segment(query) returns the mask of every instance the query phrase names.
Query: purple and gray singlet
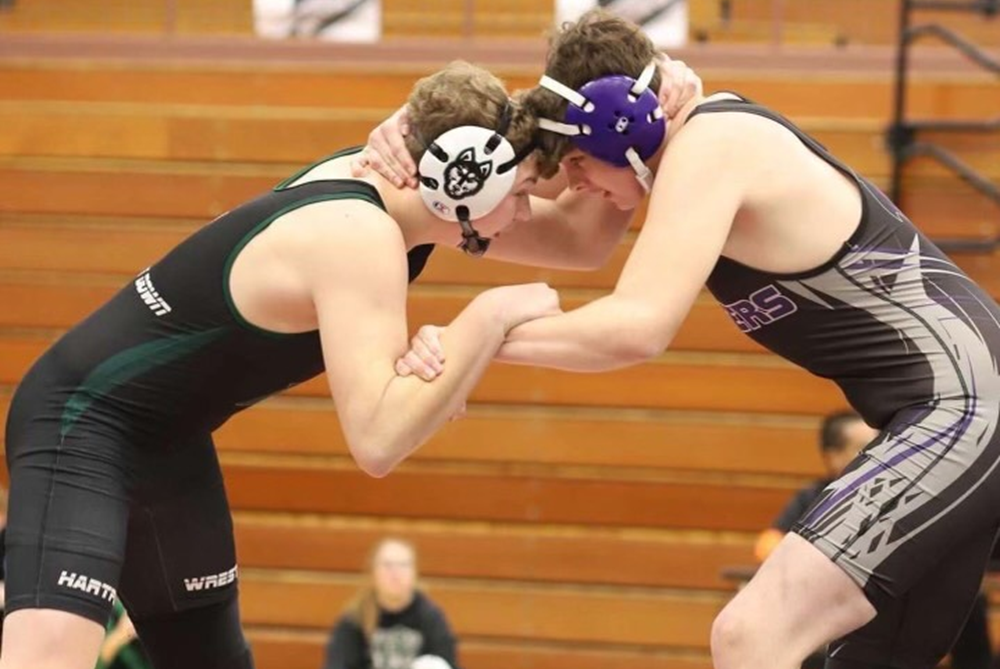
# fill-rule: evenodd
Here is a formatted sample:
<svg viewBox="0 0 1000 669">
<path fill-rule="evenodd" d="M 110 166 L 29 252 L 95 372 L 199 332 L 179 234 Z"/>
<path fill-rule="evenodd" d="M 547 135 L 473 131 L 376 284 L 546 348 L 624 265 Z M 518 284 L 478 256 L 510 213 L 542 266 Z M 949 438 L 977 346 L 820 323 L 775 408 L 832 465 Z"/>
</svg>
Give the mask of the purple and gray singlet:
<svg viewBox="0 0 1000 669">
<path fill-rule="evenodd" d="M 833 657 L 842 654 L 858 661 L 893 666 L 931 666 L 946 652 L 977 589 L 1000 521 L 1000 438 L 996 435 L 1000 397 L 997 355 L 1000 350 L 1000 306 L 918 230 L 876 187 L 856 174 L 783 117 L 750 102 L 729 100 L 704 104 L 692 114 L 718 112 L 753 113 L 783 125 L 815 153 L 858 184 L 863 206 L 860 225 L 834 258 L 810 271 L 794 274 L 766 273 L 722 257 L 706 284 L 742 331 L 770 350 L 818 376 L 835 381 L 858 412 L 882 433 L 823 493 L 792 530 L 814 544 L 861 586 L 880 613 L 876 621 L 829 648 Z"/>
</svg>

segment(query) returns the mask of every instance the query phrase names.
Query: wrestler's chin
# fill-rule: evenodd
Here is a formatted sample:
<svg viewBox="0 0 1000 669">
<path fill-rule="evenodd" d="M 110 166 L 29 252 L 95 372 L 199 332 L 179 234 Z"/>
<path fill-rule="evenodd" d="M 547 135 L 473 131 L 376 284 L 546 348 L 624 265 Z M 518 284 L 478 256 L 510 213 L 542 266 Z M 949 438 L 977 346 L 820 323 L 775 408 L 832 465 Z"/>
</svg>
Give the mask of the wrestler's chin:
<svg viewBox="0 0 1000 669">
<path fill-rule="evenodd" d="M 615 195 L 611 195 L 608 199 L 619 211 L 632 211 L 636 209 L 642 201 L 640 200 L 636 200 L 629 196 Z"/>
<path fill-rule="evenodd" d="M 632 193 L 616 193 L 611 191 L 605 190 L 602 195 L 602 199 L 608 201 L 620 211 L 631 211 L 637 208 L 641 202 L 641 198 L 637 199 Z"/>
</svg>

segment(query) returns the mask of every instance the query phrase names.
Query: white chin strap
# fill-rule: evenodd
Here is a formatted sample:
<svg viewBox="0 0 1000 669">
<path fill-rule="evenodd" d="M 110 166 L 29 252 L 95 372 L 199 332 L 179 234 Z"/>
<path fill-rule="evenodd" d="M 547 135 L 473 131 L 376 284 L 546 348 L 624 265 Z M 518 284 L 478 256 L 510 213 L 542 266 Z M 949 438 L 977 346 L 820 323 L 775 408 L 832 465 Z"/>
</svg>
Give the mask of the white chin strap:
<svg viewBox="0 0 1000 669">
<path fill-rule="evenodd" d="M 633 147 L 626 150 L 626 157 L 634 171 L 637 180 L 647 194 L 651 191 L 653 180 L 653 173 L 649 168 L 642 160 Z"/>
</svg>

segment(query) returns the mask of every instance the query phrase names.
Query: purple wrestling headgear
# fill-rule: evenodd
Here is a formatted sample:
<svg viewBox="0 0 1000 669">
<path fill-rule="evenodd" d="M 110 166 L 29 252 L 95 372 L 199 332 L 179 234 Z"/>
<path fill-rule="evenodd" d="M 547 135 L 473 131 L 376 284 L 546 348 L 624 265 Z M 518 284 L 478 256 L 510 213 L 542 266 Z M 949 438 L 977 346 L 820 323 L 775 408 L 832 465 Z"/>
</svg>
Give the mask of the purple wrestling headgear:
<svg viewBox="0 0 1000 669">
<path fill-rule="evenodd" d="M 631 166 L 644 189 L 649 191 L 652 184 L 652 174 L 644 162 L 656 153 L 662 143 L 666 132 L 666 123 L 656 93 L 648 88 L 656 68 L 656 62 L 651 62 L 636 79 L 621 75 L 610 75 L 588 82 L 576 91 L 546 75 L 541 78 L 539 85 L 567 100 L 568 104 L 563 122 L 539 118 L 539 128 L 572 137 L 572 142 L 576 147 L 597 158 L 620 167 Z"/>
</svg>

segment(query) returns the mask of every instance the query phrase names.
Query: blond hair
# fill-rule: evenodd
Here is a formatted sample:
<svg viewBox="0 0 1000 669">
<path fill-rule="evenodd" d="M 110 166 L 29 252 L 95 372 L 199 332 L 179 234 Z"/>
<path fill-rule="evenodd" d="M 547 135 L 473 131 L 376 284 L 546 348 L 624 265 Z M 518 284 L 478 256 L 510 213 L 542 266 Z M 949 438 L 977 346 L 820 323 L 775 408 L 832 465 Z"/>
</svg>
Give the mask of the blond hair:
<svg viewBox="0 0 1000 669">
<path fill-rule="evenodd" d="M 395 537 L 386 537 L 379 541 L 368 554 L 366 562 L 366 581 L 356 593 L 344 610 L 345 615 L 360 627 L 367 641 L 370 642 L 378 626 L 380 612 L 373 574 L 377 557 L 381 551 L 386 545 L 395 544 L 405 547 L 413 556 L 415 573 L 417 570 L 417 551 L 411 542 Z"/>
</svg>

